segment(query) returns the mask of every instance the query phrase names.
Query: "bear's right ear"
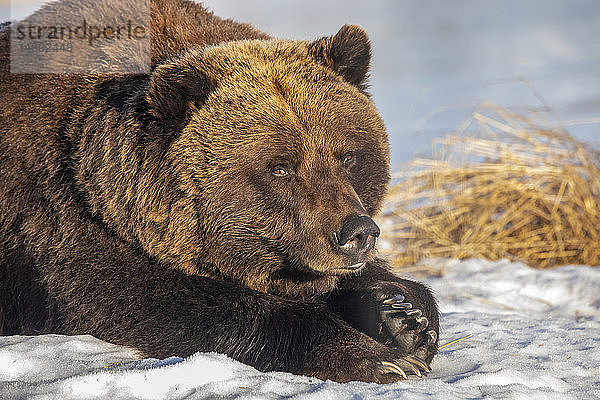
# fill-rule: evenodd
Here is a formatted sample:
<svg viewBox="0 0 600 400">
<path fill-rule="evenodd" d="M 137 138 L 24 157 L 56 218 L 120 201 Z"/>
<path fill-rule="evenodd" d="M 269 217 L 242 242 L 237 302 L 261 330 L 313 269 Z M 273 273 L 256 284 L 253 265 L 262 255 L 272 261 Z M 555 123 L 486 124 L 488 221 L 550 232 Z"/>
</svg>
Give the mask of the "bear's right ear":
<svg viewBox="0 0 600 400">
<path fill-rule="evenodd" d="M 335 35 L 328 37 L 324 37 L 309 44 L 308 48 L 310 54 L 320 62 L 332 69 L 342 77 L 347 82 L 357 87 L 364 92 L 366 85 L 371 56 L 371 46 L 367 33 L 360 27 L 356 25 L 344 25 Z"/>
<path fill-rule="evenodd" d="M 200 70 L 197 56 L 192 58 L 187 55 L 171 63 L 160 65 L 153 71 L 150 82 L 150 87 L 146 94 L 146 100 L 149 106 L 151 115 L 161 125 L 161 129 L 165 129 L 172 132 L 182 129 L 189 117 L 191 106 L 195 105 L 198 109 L 211 91 L 211 83 L 207 76 Z"/>
</svg>

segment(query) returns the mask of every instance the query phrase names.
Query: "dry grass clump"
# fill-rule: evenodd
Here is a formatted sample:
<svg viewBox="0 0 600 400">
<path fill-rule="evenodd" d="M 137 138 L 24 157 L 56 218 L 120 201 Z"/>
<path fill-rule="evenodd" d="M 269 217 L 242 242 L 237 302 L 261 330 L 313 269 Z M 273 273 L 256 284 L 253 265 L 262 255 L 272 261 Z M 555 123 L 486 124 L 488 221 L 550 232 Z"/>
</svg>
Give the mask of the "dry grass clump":
<svg viewBox="0 0 600 400">
<path fill-rule="evenodd" d="M 528 119 L 488 103 L 473 115 L 458 132 L 438 141 L 432 159 L 415 159 L 407 172 L 397 175 L 398 182 L 392 186 L 389 197 L 390 207 L 384 239 L 392 244 L 391 255 L 397 265 L 413 264 L 430 257 L 468 258 L 475 257 L 493 260 L 504 258 L 522 261 L 533 267 L 543 268 L 567 264 L 600 265 L 600 155 L 575 139 L 562 129 L 544 129 Z"/>
</svg>

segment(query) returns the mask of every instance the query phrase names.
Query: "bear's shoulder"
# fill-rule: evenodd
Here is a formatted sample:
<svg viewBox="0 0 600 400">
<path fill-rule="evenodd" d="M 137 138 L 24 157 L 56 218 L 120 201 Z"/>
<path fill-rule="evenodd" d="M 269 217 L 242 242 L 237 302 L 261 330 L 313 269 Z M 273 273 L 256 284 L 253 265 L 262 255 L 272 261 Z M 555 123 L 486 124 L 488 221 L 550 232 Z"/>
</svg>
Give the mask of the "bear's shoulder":
<svg viewBox="0 0 600 400">
<path fill-rule="evenodd" d="M 153 64 L 156 64 L 183 51 L 194 47 L 218 44 L 231 41 L 255 39 L 267 39 L 271 37 L 246 23 L 242 23 L 216 16 L 212 12 L 202 5 L 188 0 L 152 0 L 151 7 Z"/>
</svg>

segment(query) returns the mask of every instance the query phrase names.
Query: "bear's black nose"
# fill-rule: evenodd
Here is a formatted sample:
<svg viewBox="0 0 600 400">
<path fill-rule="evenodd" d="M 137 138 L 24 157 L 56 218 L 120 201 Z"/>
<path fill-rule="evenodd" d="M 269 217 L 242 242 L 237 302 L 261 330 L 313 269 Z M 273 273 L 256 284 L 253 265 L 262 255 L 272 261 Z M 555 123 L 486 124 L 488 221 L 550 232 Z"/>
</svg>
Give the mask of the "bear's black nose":
<svg viewBox="0 0 600 400">
<path fill-rule="evenodd" d="M 373 220 L 367 216 L 355 216 L 347 219 L 343 224 L 340 232 L 334 232 L 332 236 L 334 242 L 338 247 L 342 253 L 360 259 L 357 261 L 363 261 L 367 253 L 374 248 L 376 238 L 380 235 L 380 230 Z"/>
</svg>

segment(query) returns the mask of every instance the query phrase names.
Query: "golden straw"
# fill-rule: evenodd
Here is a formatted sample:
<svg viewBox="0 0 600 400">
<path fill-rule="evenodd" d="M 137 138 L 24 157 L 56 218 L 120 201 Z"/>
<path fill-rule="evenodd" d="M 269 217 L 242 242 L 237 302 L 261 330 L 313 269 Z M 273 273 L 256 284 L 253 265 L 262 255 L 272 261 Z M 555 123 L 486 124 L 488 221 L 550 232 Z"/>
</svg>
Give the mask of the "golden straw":
<svg viewBox="0 0 600 400">
<path fill-rule="evenodd" d="M 434 158 L 414 160 L 408 169 L 394 175 L 394 183 L 390 189 L 383 237 L 390 245 L 388 251 L 396 266 L 413 265 L 428 257 L 507 259 L 522 261 L 533 267 L 543 268 L 567 264 L 600 265 L 600 154 L 571 136 L 561 127 L 550 129 L 495 105 L 486 103 L 461 126 L 460 131 L 434 142 Z"/>
</svg>

